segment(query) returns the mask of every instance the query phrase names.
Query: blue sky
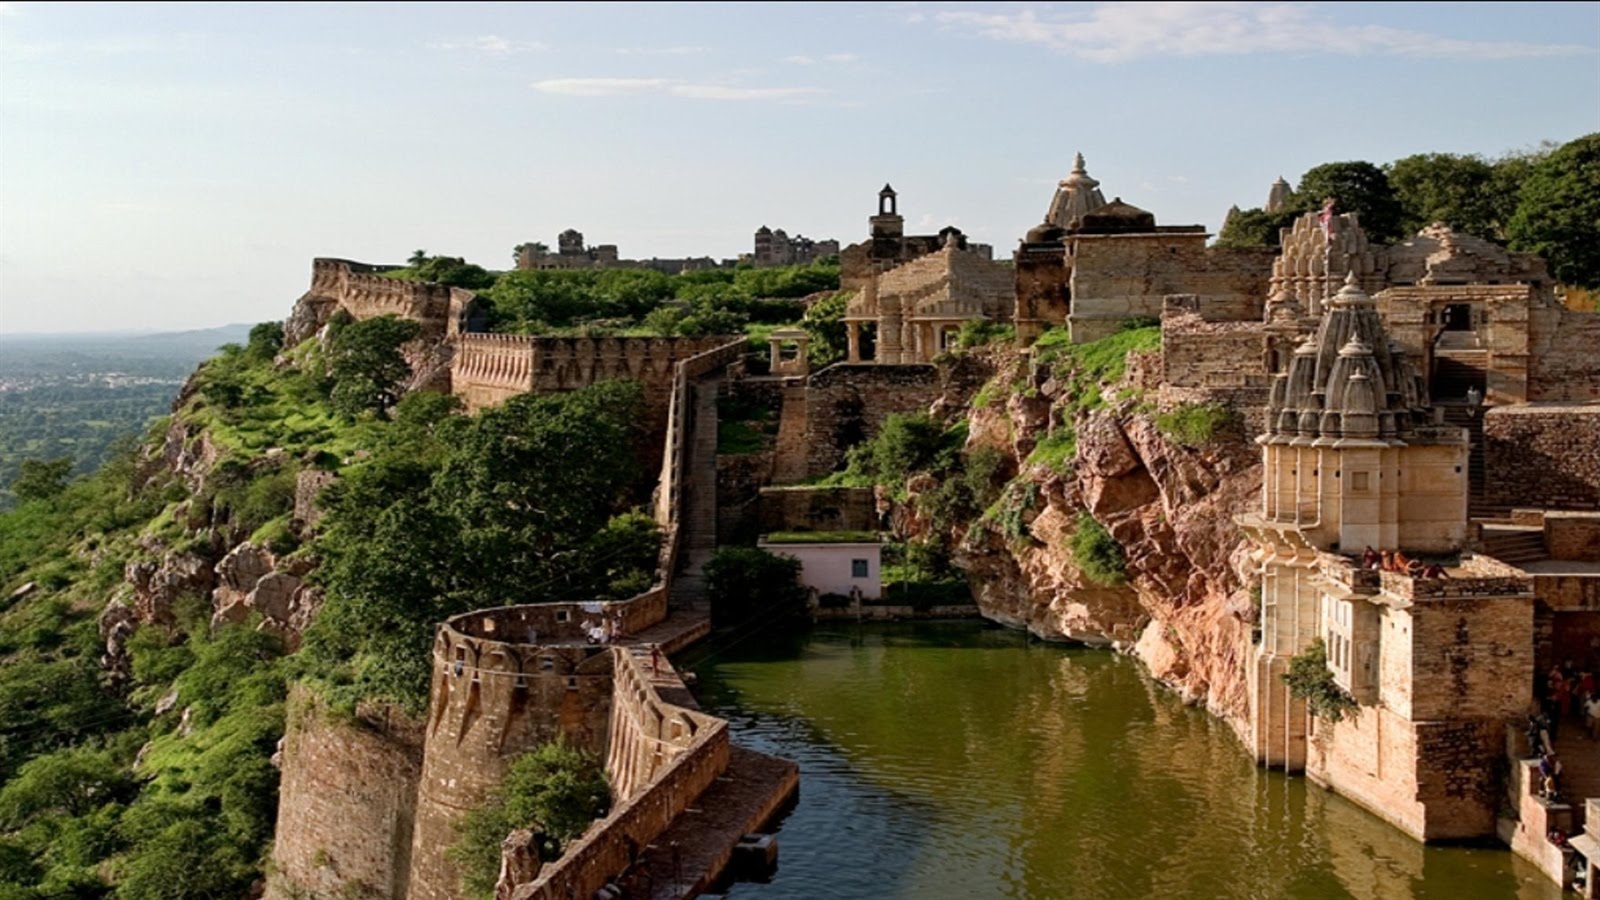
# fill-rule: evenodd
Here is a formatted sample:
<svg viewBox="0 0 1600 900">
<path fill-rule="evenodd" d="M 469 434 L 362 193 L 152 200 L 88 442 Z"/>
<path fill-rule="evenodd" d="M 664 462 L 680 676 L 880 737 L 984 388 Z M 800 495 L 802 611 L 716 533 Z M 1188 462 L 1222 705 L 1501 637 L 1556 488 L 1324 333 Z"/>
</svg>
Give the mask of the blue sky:
<svg viewBox="0 0 1600 900">
<path fill-rule="evenodd" d="M 1475 3 L 578 5 L 72 5 L 0 3 L 0 332 L 187 328 L 282 317 L 307 284 L 313 255 L 397 262 L 419 247 L 505 268 L 513 245 L 576 227 L 593 243 L 618 243 L 624 256 L 737 255 L 760 224 L 850 242 L 863 237 L 879 186 L 893 181 L 909 228 L 932 230 L 952 222 L 1005 255 L 1043 215 L 1055 184 L 1080 149 L 1105 193 L 1154 211 L 1162 223 L 1218 226 L 1229 204 L 1260 205 L 1273 178 L 1341 158 L 1384 162 L 1419 151 L 1496 154 L 1600 130 L 1600 4 Z"/>
</svg>

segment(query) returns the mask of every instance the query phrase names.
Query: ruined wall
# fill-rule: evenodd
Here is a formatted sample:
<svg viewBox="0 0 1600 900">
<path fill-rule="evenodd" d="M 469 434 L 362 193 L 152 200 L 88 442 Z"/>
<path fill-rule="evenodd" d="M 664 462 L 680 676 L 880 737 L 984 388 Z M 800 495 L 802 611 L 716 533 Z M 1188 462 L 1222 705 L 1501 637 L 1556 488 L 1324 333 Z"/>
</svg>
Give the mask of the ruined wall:
<svg viewBox="0 0 1600 900">
<path fill-rule="evenodd" d="M 614 649 L 614 682 L 607 766 L 615 803 L 607 817 L 566 848 L 561 858 L 543 869 L 535 883 L 518 885 L 512 896 L 517 900 L 563 900 L 592 897 L 611 879 L 628 868 L 642 849 L 655 840 L 727 769 L 730 748 L 726 722 L 664 698 L 663 693 L 692 704 L 677 674 L 663 661 L 660 671 L 652 671 L 650 653 L 635 648 Z"/>
<path fill-rule="evenodd" d="M 402 898 L 406 896 L 416 795 L 422 760 L 422 726 L 393 710 L 367 710 L 350 721 L 329 711 L 307 690 L 297 687 L 291 693 L 282 756 L 278 813 L 267 894 L 269 898 L 339 897 L 344 898 Z"/>
<path fill-rule="evenodd" d="M 1590 513 L 1568 513 L 1552 512 L 1543 516 L 1544 541 L 1546 551 L 1552 559 L 1569 561 L 1600 562 L 1600 514 Z"/>
<path fill-rule="evenodd" d="M 964 404 L 989 375 L 985 362 L 969 354 L 947 365 L 917 364 L 913 365 L 835 364 L 811 376 L 805 390 L 805 426 L 806 478 L 822 476 L 841 468 L 848 448 L 872 438 L 891 414 L 926 412 L 942 397 Z M 783 460 L 782 431 L 780 426 L 780 468 Z M 786 400 L 784 416 L 789 415 Z"/>
<path fill-rule="evenodd" d="M 1530 324 L 1529 357 L 1528 361 L 1529 399 L 1535 401 L 1600 401 L 1600 313 L 1582 313 L 1555 306 L 1534 309 Z"/>
<path fill-rule="evenodd" d="M 1160 316 L 1166 294 L 1195 294 L 1207 319 L 1245 321 L 1261 319 L 1272 262 L 1270 253 L 1206 250 L 1204 233 L 1159 233 L 1103 236 L 1083 235 L 1072 238 L 1071 281 L 1070 287 L 1072 336 L 1075 343 L 1093 341 L 1114 333 L 1127 318 Z"/>
<path fill-rule="evenodd" d="M 467 330 L 476 299 L 472 292 L 431 282 L 409 281 L 386 277 L 377 273 L 393 267 L 368 265 L 347 260 L 320 258 L 313 260 L 312 286 L 309 295 L 347 311 L 358 320 L 392 314 L 421 324 L 423 340 L 435 340 Z"/>
<path fill-rule="evenodd" d="M 1220 403 L 1236 409 L 1245 419 L 1247 434 L 1260 433 L 1264 424 L 1264 410 L 1270 389 L 1266 360 L 1268 342 L 1265 327 L 1258 322 L 1208 321 L 1195 311 L 1169 308 L 1161 319 L 1161 373 L 1160 396 L 1163 407 L 1184 403 Z"/>
<path fill-rule="evenodd" d="M 1531 404 L 1487 409 L 1484 418 L 1486 481 L 1485 488 L 1489 502 L 1496 505 L 1575 510 L 1600 510 L 1600 452 L 1600 404 Z"/>
<path fill-rule="evenodd" d="M 874 489 L 869 488 L 793 486 L 789 487 L 765 487 L 760 490 L 760 529 L 762 533 L 785 531 L 874 531 L 878 529 L 878 515 Z"/>
</svg>

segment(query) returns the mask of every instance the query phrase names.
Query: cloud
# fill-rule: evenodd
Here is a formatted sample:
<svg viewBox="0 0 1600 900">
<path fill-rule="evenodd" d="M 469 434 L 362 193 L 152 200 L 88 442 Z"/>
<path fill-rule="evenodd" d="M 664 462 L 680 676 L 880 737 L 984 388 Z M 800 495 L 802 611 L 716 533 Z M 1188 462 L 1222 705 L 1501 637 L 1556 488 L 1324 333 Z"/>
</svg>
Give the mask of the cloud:
<svg viewBox="0 0 1600 900">
<path fill-rule="evenodd" d="M 15 2 L 0 2 L 0 17 L 13 16 L 21 15 L 22 10 L 20 4 Z"/>
<path fill-rule="evenodd" d="M 461 40 L 456 40 L 433 43 L 428 46 L 435 49 L 474 52 L 489 56 L 502 57 L 527 52 L 548 50 L 550 45 L 539 41 L 516 41 L 492 34 Z"/>
<path fill-rule="evenodd" d="M 674 56 L 703 54 L 710 52 L 710 48 L 702 46 L 671 46 L 659 48 L 615 48 L 614 53 L 621 55 L 665 55 Z"/>
<path fill-rule="evenodd" d="M 824 89 L 813 87 L 747 87 L 725 84 L 688 82 L 659 78 L 603 78 L 563 78 L 542 80 L 532 84 L 533 89 L 548 94 L 589 97 L 623 96 L 660 93 L 681 98 L 732 101 L 767 100 L 787 100 L 825 93 Z"/>
<path fill-rule="evenodd" d="M 678 84 L 670 87 L 669 92 L 676 96 L 698 99 L 742 101 L 740 100 L 791 99 L 824 93 L 823 89 L 812 87 L 783 87 L 749 88 L 710 84 Z"/>
<path fill-rule="evenodd" d="M 860 60 L 858 55 L 851 53 L 832 53 L 817 57 L 806 55 L 796 55 L 785 57 L 783 61 L 790 64 L 807 66 L 822 63 L 847 64 Z"/>
<path fill-rule="evenodd" d="M 532 86 L 535 90 L 545 93 L 563 95 L 593 97 L 630 95 L 657 91 L 667 86 L 667 80 L 656 78 L 559 78 L 535 82 Z"/>
<path fill-rule="evenodd" d="M 1320 53 L 1355 56 L 1376 55 L 1434 58 L 1506 59 L 1562 56 L 1594 52 L 1593 48 L 1577 45 L 1463 40 L 1384 26 L 1339 24 L 1316 12 L 1312 5 L 1301 3 L 1101 2 L 1085 14 L 1061 15 L 1029 9 L 1014 13 L 951 11 L 936 13 L 935 21 L 994 40 L 1041 45 L 1090 62 L 1118 63 L 1154 56 L 1204 56 L 1273 53 Z"/>
</svg>

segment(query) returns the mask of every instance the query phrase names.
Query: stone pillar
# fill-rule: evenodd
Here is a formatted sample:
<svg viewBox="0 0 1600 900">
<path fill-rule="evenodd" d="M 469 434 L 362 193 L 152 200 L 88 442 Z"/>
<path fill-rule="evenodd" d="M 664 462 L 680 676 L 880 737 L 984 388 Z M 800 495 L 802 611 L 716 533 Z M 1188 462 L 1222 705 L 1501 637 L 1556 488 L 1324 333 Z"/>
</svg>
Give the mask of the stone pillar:
<svg viewBox="0 0 1600 900">
<path fill-rule="evenodd" d="M 860 362 L 860 338 L 859 329 L 860 323 L 856 321 L 846 322 L 848 346 L 847 359 L 851 363 Z"/>
</svg>

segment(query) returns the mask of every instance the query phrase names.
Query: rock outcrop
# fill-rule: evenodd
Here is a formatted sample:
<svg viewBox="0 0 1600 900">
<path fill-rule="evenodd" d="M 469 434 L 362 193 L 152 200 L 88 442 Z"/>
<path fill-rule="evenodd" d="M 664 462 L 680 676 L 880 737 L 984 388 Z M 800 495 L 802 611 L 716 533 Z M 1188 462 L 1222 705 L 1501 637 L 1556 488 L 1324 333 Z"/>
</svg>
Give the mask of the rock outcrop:
<svg viewBox="0 0 1600 900">
<path fill-rule="evenodd" d="M 1248 550 L 1232 519 L 1256 501 L 1260 481 L 1258 455 L 1242 434 L 1219 433 L 1202 447 L 1186 447 L 1162 434 L 1135 381 L 1151 370 L 1147 363 L 1129 366 L 1129 382 L 1101 387 L 1104 397 L 1125 397 L 1108 407 L 1082 411 L 1066 385 L 1048 372 L 1030 373 L 1024 360 L 998 375 L 1000 382 L 1019 386 L 1003 406 L 974 407 L 969 414 L 969 446 L 992 446 L 1009 455 L 1018 472 L 994 510 L 972 526 L 957 552 L 984 616 L 1045 638 L 1113 646 L 1138 656 L 1155 676 L 1237 726 L 1243 723 L 1247 699 L 1244 677 L 1255 608 L 1250 594 Z M 1096 584 L 1075 561 L 1071 543 L 1085 513 L 1105 528 L 1121 547 L 1127 578 L 1119 584 Z M 1059 470 L 1027 458 L 1046 432 L 1070 426 L 1076 437 L 1076 457 Z"/>
</svg>

